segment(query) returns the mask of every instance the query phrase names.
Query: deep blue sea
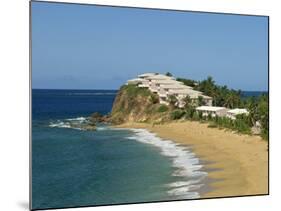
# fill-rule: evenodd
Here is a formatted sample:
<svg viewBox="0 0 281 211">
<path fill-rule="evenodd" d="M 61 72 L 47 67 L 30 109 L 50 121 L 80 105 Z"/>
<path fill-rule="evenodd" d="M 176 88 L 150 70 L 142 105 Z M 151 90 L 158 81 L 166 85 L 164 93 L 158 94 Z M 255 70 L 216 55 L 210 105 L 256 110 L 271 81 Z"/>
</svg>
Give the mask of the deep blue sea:
<svg viewBox="0 0 281 211">
<path fill-rule="evenodd" d="M 241 92 L 241 96 L 242 98 L 253 97 L 258 97 L 262 95 L 268 95 L 268 91 L 243 91 Z"/>
<path fill-rule="evenodd" d="M 32 209 L 38 209 L 113 204 L 171 200 L 176 199 L 190 199 L 200 197 L 200 193 L 206 186 L 204 182 L 207 173 L 203 171 L 201 162 L 190 150 L 187 146 L 179 145 L 170 140 L 162 140 L 154 134 L 142 129 L 114 129 L 107 125 L 98 125 L 97 131 L 87 131 L 72 126 L 71 122 L 83 122 L 92 112 L 99 112 L 105 114 L 110 112 L 116 94 L 114 90 L 36 90 L 32 91 Z"/>
</svg>

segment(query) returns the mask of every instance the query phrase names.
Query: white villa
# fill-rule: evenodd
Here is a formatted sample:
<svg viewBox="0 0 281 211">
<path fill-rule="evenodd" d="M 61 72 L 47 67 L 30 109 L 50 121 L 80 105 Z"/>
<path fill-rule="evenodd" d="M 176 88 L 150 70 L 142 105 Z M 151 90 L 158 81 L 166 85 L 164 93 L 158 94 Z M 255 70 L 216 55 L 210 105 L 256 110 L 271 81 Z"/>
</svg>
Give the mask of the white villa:
<svg viewBox="0 0 281 211">
<path fill-rule="evenodd" d="M 177 106 L 182 108 L 185 104 L 184 100 L 188 95 L 192 101 L 192 102 L 196 102 L 201 95 L 202 98 L 204 102 L 205 100 L 206 105 L 212 106 L 212 98 L 208 96 L 203 95 L 203 93 L 195 90 L 194 91 L 192 87 L 184 85 L 183 83 L 178 81 L 173 77 L 168 76 L 156 73 L 146 73 L 144 74 L 138 75 L 138 77 L 127 81 L 127 84 L 135 84 L 139 86 L 137 87 L 142 87 L 147 88 L 154 93 L 158 94 L 160 101 L 161 104 L 165 104 L 167 105 L 169 104 L 168 100 L 170 95 L 175 95 L 178 100 Z"/>
<path fill-rule="evenodd" d="M 205 116 L 211 115 L 213 117 L 217 116 L 221 117 L 226 115 L 228 110 L 230 110 L 224 107 L 208 106 L 199 106 L 201 107 L 197 107 L 196 110 L 202 112 L 202 116 L 207 117 Z"/>
<path fill-rule="evenodd" d="M 226 116 L 227 117 L 232 119 L 235 120 L 237 115 L 242 114 L 248 115 L 249 113 L 246 109 L 242 109 L 236 108 L 235 109 L 229 110 L 227 111 Z"/>
<path fill-rule="evenodd" d="M 229 118 L 233 120 L 235 120 L 237 115 L 242 114 L 248 115 L 250 113 L 245 109 L 237 108 L 233 109 L 229 109 L 225 107 L 207 106 L 201 106 L 196 108 L 197 111 L 201 111 L 203 116 L 208 116 L 209 114 L 213 117 L 217 116 L 222 117 L 224 116 Z"/>
</svg>

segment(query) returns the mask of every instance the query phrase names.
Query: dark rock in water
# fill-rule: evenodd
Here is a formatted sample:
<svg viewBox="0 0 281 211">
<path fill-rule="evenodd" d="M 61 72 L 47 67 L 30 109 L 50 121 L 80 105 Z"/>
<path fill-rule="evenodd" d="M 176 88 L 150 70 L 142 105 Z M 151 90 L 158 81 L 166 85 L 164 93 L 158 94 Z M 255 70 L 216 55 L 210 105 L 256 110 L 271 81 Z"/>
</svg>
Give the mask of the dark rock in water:
<svg viewBox="0 0 281 211">
<path fill-rule="evenodd" d="M 74 122 L 70 123 L 70 125 L 73 129 L 74 128 L 85 130 L 89 130 L 93 131 L 96 130 L 96 124 L 90 121 L 87 121 L 82 123 L 80 122 Z"/>
<path fill-rule="evenodd" d="M 108 122 L 109 118 L 107 115 L 103 115 L 97 112 L 96 112 L 92 114 L 91 114 L 89 118 L 89 120 L 91 123 L 92 124 L 106 122 Z"/>
<path fill-rule="evenodd" d="M 104 115 L 101 120 L 101 122 L 108 123 L 110 120 L 110 116 L 108 115 Z"/>
</svg>

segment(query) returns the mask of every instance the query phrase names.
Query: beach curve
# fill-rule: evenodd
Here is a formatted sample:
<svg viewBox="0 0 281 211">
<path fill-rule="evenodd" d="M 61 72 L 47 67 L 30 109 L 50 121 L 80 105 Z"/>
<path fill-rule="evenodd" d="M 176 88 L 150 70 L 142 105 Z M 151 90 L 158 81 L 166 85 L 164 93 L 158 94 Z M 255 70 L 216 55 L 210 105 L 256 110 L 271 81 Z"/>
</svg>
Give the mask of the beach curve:
<svg viewBox="0 0 281 211">
<path fill-rule="evenodd" d="M 192 150 L 197 156 L 206 161 L 205 167 L 209 169 L 208 176 L 211 182 L 209 185 L 211 187 L 209 191 L 200 196 L 204 198 L 251 195 L 264 195 L 268 194 L 268 142 L 263 140 L 258 136 L 241 135 L 232 131 L 215 128 L 209 128 L 208 124 L 191 121 L 181 121 L 156 125 L 145 123 L 128 122 L 114 127 L 127 128 L 143 128 L 155 133 L 162 138 L 172 140 L 179 143 L 191 146 Z"/>
</svg>

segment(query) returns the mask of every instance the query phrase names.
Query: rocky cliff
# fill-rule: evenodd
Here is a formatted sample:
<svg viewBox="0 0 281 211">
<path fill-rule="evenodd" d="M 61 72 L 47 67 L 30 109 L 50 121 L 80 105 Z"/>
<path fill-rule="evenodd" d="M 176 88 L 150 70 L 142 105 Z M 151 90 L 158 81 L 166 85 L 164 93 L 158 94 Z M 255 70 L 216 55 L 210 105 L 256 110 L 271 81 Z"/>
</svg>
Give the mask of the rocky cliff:
<svg viewBox="0 0 281 211">
<path fill-rule="evenodd" d="M 151 92 L 145 88 L 140 88 L 134 85 L 125 85 L 120 88 L 115 99 L 111 113 L 110 118 L 110 122 L 114 124 L 121 124 L 127 122 L 148 122 L 159 123 L 168 119 L 169 117 L 170 106 L 160 105 L 158 95 Z"/>
</svg>

